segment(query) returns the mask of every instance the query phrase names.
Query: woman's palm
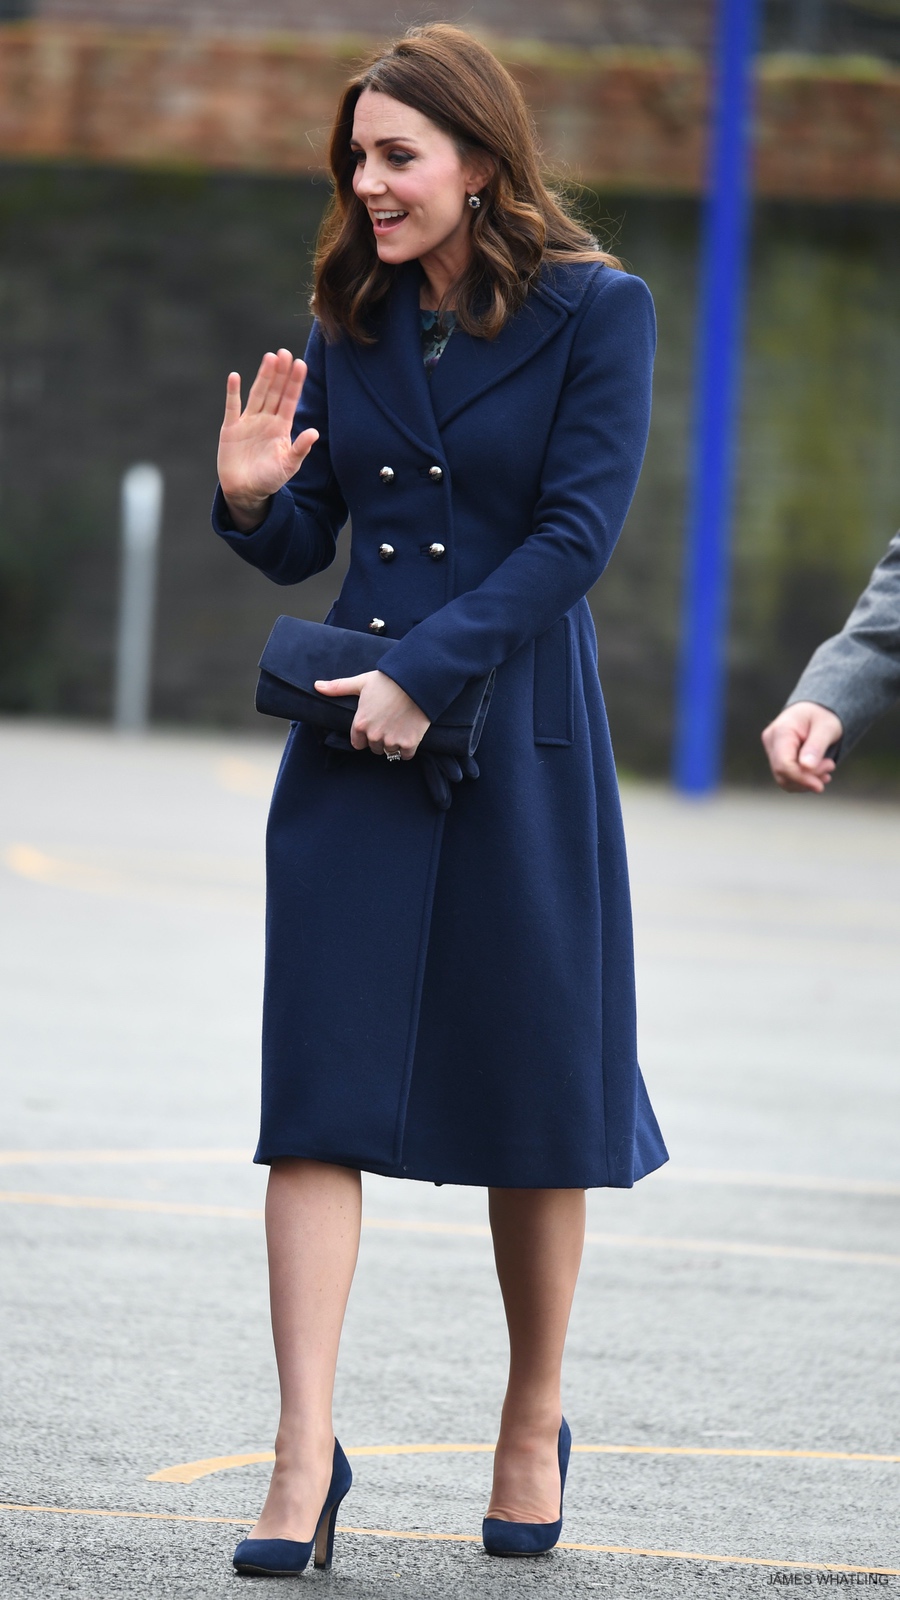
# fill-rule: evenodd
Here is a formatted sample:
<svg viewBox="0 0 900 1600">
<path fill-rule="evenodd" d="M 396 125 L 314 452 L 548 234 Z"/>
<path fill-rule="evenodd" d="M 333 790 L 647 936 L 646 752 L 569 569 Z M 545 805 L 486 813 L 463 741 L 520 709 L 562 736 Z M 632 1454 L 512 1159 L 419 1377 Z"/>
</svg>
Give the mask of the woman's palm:
<svg viewBox="0 0 900 1600">
<path fill-rule="evenodd" d="M 218 457 L 218 477 L 227 501 L 237 506 L 250 506 L 265 501 L 294 476 L 319 434 L 309 428 L 292 441 L 291 429 L 307 370 L 302 360 L 294 359 L 290 351 L 283 349 L 265 355 L 249 393 L 245 409 L 241 409 L 240 374 L 229 374 L 224 419 L 220 434 Z"/>
</svg>

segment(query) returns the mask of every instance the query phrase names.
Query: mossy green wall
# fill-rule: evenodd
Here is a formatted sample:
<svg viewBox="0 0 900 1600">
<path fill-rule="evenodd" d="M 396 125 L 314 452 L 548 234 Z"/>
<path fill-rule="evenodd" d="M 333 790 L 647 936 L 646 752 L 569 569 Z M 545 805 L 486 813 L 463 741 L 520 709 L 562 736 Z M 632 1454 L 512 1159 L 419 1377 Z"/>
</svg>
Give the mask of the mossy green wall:
<svg viewBox="0 0 900 1600">
<path fill-rule="evenodd" d="M 207 528 L 222 387 L 232 365 L 249 377 L 265 347 L 306 341 L 309 253 L 326 191 L 321 183 L 8 166 L 0 171 L 0 318 L 4 353 L 0 450 L 0 710 L 106 718 L 110 710 L 117 571 L 117 494 L 122 470 L 137 459 L 157 461 L 167 477 L 154 711 L 160 721 L 253 726 L 254 664 L 272 618 L 285 607 L 321 617 L 344 563 L 289 595 L 266 583 L 216 542 Z M 729 770 L 734 777 L 762 776 L 758 729 L 777 708 L 815 644 L 840 624 L 900 517 L 900 222 L 892 208 L 767 205 L 757 212 L 748 331 L 730 651 Z M 603 676 L 620 764 L 648 774 L 667 771 L 678 625 L 681 549 L 689 429 L 697 212 L 691 202 L 616 197 L 591 208 L 612 227 L 617 249 L 654 289 L 660 325 L 654 424 L 644 476 L 620 547 L 594 596 Z M 900 718 L 884 723 L 854 759 L 855 774 L 900 768 Z"/>
<path fill-rule="evenodd" d="M 762 690 L 776 699 L 785 680 L 823 638 L 837 629 L 900 520 L 900 222 L 897 211 L 836 210 L 803 212 L 773 207 L 760 218 L 752 284 L 736 549 L 731 660 L 732 761 L 739 762 L 736 734 L 751 722 Z M 896 724 L 883 729 L 862 751 L 900 752 Z"/>
</svg>

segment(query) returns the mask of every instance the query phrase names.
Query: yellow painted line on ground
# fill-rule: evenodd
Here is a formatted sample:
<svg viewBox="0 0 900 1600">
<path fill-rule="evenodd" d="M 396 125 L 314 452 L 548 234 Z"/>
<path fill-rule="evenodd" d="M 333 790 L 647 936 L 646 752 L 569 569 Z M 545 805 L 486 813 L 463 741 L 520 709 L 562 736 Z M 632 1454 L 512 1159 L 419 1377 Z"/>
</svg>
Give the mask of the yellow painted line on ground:
<svg viewBox="0 0 900 1600">
<path fill-rule="evenodd" d="M 28 879 L 46 884 L 85 887 L 107 891 L 116 887 L 115 875 L 106 870 L 74 865 L 48 855 L 25 843 L 17 843 L 8 847 L 4 853 L 5 863 L 13 872 Z"/>
<path fill-rule="evenodd" d="M 572 1452 L 588 1454 L 622 1454 L 697 1457 L 735 1457 L 874 1462 L 885 1464 L 900 1463 L 900 1456 L 869 1453 L 811 1450 L 660 1446 L 656 1445 L 574 1444 Z M 161 1469 L 149 1475 L 147 1481 L 188 1484 L 206 1476 L 244 1466 L 275 1462 L 274 1451 L 227 1455 L 178 1464 Z M 347 1447 L 346 1455 L 362 1457 L 470 1453 L 493 1453 L 494 1445 L 485 1443 L 407 1443 Z"/>
<path fill-rule="evenodd" d="M 827 1193 L 900 1197 L 900 1182 L 863 1178 L 784 1174 L 768 1172 L 683 1167 L 668 1163 L 650 1176 L 654 1184 L 661 1180 L 698 1184 L 746 1187 L 766 1187 Z M 252 1164 L 252 1152 L 248 1149 L 222 1148 L 90 1149 L 0 1150 L 0 1165 L 131 1164 Z"/>
<path fill-rule="evenodd" d="M 651 1236 L 590 1231 L 585 1234 L 585 1243 L 605 1246 L 696 1253 L 858 1264 L 900 1268 L 900 1254 L 841 1250 L 833 1248 L 754 1243 L 745 1241 L 712 1240 L 674 1236 Z M 377 1229 L 416 1233 L 449 1234 L 490 1237 L 490 1228 L 483 1224 L 467 1224 L 409 1219 L 386 1219 L 364 1218 L 363 1226 Z"/>
<path fill-rule="evenodd" d="M 210 1217 L 244 1220 L 261 1220 L 264 1214 L 262 1209 L 186 1202 L 39 1193 L 23 1191 L 0 1191 L 0 1204 L 16 1204 L 79 1209 Z"/>
<path fill-rule="evenodd" d="M 265 765 L 240 757 L 220 758 L 215 767 L 215 777 L 220 786 L 229 792 L 252 798 L 270 800 L 278 766 L 277 759 Z"/>
<path fill-rule="evenodd" d="M 115 855 L 50 854 L 26 842 L 16 842 L 6 848 L 0 857 L 4 865 L 17 876 L 41 885 L 117 898 L 130 897 L 171 908 L 187 902 L 201 908 L 259 912 L 264 907 L 263 878 L 255 864 L 194 857 Z"/>
<path fill-rule="evenodd" d="M 885 1180 L 844 1177 L 824 1177 L 751 1171 L 731 1171 L 724 1169 L 687 1168 L 668 1163 L 651 1175 L 653 1181 L 663 1180 L 688 1183 L 743 1187 L 765 1187 L 826 1193 L 900 1197 L 900 1182 Z"/>
<path fill-rule="evenodd" d="M 891 1576 L 900 1574 L 900 1568 L 894 1568 L 805 1562 L 758 1557 L 610 1545 L 581 1542 L 560 1541 L 556 1548 L 583 1552 L 638 1556 L 664 1559 L 816 1571 L 877 1574 Z M 481 1544 L 480 1535 L 338 1527 L 338 1531 L 347 1534 L 402 1540 L 466 1542 Z"/>
<path fill-rule="evenodd" d="M 876 1252 L 838 1250 L 825 1247 L 811 1247 L 678 1237 L 589 1232 L 585 1236 L 585 1243 L 610 1247 L 672 1251 L 678 1253 L 693 1253 L 900 1268 L 900 1255 Z M 17 1204 L 49 1207 L 205 1217 L 235 1220 L 260 1220 L 265 1213 L 259 1208 L 188 1202 L 74 1195 L 28 1191 L 2 1190 L 0 1194 L 0 1204 Z M 405 1219 L 363 1218 L 363 1227 L 372 1230 L 489 1238 L 490 1230 L 487 1225 Z"/>
<path fill-rule="evenodd" d="M 120 1149 L 38 1150 L 0 1150 L 0 1165 L 91 1165 L 174 1164 L 248 1164 L 252 1162 L 252 1152 L 246 1149 L 226 1148 L 216 1149 L 162 1148 L 137 1150 Z"/>
<path fill-rule="evenodd" d="M 900 1454 L 886 1454 L 816 1450 L 774 1449 L 735 1447 L 687 1447 L 644 1445 L 587 1445 L 573 1444 L 572 1451 L 585 1453 L 642 1454 L 673 1456 L 703 1456 L 833 1460 L 838 1461 L 864 1461 L 880 1463 L 900 1463 Z"/>
<path fill-rule="evenodd" d="M 655 1250 L 662 1250 L 803 1261 L 854 1264 L 896 1268 L 900 1267 L 900 1255 L 879 1252 L 855 1251 L 818 1247 L 766 1244 L 741 1241 L 708 1240 L 689 1237 L 622 1235 L 607 1233 L 586 1233 L 584 1242 L 611 1246 L 616 1245 Z"/>
<path fill-rule="evenodd" d="M 0 1511 L 52 1514 L 70 1516 L 109 1517 L 113 1518 L 175 1522 L 207 1523 L 243 1526 L 254 1526 L 255 1518 L 218 1517 L 214 1516 L 97 1508 L 73 1508 L 4 1502 L 0 1502 Z"/>
<path fill-rule="evenodd" d="M 616 1555 L 630 1555 L 660 1559 L 796 1570 L 900 1576 L 900 1568 L 802 1561 L 715 1553 L 606 1545 L 582 1542 L 560 1541 L 558 1549 Z M 104 1517 L 239 1526 L 253 1526 L 253 1519 L 90 1508 L 70 1508 L 0 1502 L 0 1510 L 22 1513 Z M 339 1525 L 337 1531 L 342 1535 L 419 1542 L 447 1542 L 481 1544 L 480 1535 L 442 1532 L 380 1529 Z"/>
<path fill-rule="evenodd" d="M 851 1251 L 821 1247 L 785 1245 L 739 1241 L 714 1240 L 674 1236 L 652 1236 L 607 1232 L 588 1231 L 585 1235 L 585 1243 L 605 1246 L 696 1253 L 871 1265 L 900 1268 L 900 1255 L 877 1252 Z M 470 1224 L 412 1219 L 389 1219 L 369 1218 L 363 1220 L 363 1226 L 376 1229 L 404 1232 L 490 1237 L 490 1228 L 485 1224 Z"/>
<path fill-rule="evenodd" d="M 166 1482 L 188 1484 L 215 1473 L 246 1466 L 274 1462 L 275 1456 L 273 1451 L 229 1455 L 218 1457 L 201 1459 L 192 1462 L 177 1464 L 159 1470 L 147 1476 L 148 1482 Z"/>
</svg>

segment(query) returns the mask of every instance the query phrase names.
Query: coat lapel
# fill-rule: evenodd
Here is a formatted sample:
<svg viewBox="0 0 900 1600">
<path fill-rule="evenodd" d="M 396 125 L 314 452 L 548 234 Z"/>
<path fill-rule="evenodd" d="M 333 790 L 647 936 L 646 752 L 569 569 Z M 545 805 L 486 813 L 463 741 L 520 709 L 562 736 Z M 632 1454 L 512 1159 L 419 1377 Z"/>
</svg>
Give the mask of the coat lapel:
<svg viewBox="0 0 900 1600">
<path fill-rule="evenodd" d="M 379 320 L 377 341 L 370 346 L 346 340 L 349 357 L 362 384 L 384 413 L 417 448 L 433 454 L 441 454 L 440 436 L 436 425 L 422 353 L 419 312 L 419 291 L 422 273 L 415 262 L 399 268 Z"/>
<path fill-rule="evenodd" d="M 440 431 L 461 411 L 532 358 L 562 328 L 583 297 L 588 280 L 581 276 L 574 280 L 564 272 L 546 271 L 523 307 L 494 340 L 475 338 L 456 328 L 429 379 L 426 374 L 422 354 L 419 314 L 420 268 L 414 261 L 399 268 L 380 319 L 377 342 L 367 347 L 348 340 L 347 347 L 359 379 L 380 408 L 416 447 L 436 453 L 442 450 Z"/>
<path fill-rule="evenodd" d="M 524 307 L 508 321 L 495 340 L 473 337 L 460 329 L 455 330 L 434 370 L 430 381 L 432 406 L 438 427 L 442 429 L 459 413 L 493 386 L 507 378 L 534 356 L 567 322 L 571 307 L 567 300 L 542 283 L 530 294 Z"/>
</svg>

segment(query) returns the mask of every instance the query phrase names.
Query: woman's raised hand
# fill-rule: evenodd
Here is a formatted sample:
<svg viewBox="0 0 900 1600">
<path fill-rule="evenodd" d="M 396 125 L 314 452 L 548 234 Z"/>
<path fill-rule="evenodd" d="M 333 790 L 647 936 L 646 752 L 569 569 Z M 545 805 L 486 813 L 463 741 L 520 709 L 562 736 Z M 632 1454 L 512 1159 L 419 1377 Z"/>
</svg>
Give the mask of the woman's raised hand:
<svg viewBox="0 0 900 1600">
<path fill-rule="evenodd" d="M 250 531 L 264 521 L 269 499 L 295 474 L 319 435 L 316 429 L 307 429 L 292 442 L 291 429 L 307 370 L 305 363 L 283 347 L 276 354 L 269 352 L 263 358 L 248 395 L 246 407 L 241 410 L 241 379 L 236 371 L 228 375 L 224 422 L 220 434 L 218 457 L 218 476 L 233 522 L 240 531 Z"/>
</svg>

